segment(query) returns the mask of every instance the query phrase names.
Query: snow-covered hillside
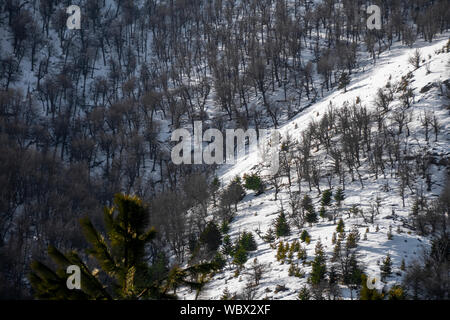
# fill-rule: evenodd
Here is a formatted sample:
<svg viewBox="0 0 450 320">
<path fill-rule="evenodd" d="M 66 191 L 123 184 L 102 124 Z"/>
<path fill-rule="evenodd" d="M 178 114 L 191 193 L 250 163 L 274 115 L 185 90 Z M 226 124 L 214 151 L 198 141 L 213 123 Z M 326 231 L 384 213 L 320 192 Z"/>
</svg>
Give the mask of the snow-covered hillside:
<svg viewBox="0 0 450 320">
<path fill-rule="evenodd" d="M 411 134 L 407 139 L 408 148 L 421 152 L 430 152 L 438 158 L 450 160 L 450 118 L 439 85 L 450 78 L 450 53 L 440 53 L 447 43 L 449 34 L 445 34 L 432 44 L 420 41 L 412 49 L 398 44 L 389 51 L 382 54 L 375 64 L 353 75 L 347 90 L 335 90 L 282 126 L 278 131 L 284 139 L 288 134 L 294 140 L 300 139 L 301 134 L 312 120 L 318 121 L 332 104 L 338 111 L 346 103 L 351 104 L 358 101 L 370 111 L 374 109 L 374 100 L 379 88 L 384 87 L 388 82 L 396 83 L 412 71 L 411 85 L 415 95 L 414 102 L 407 112 L 411 117 L 409 128 Z M 400 268 L 403 259 L 407 265 L 420 254 L 423 248 L 428 248 L 430 238 L 419 236 L 407 227 L 407 218 L 410 213 L 414 198 L 410 191 L 406 191 L 404 208 L 398 190 L 398 182 L 388 174 L 386 178 L 382 177 L 376 178 L 362 169 L 363 189 L 358 179 L 345 185 L 345 199 L 342 206 L 342 216 L 347 232 L 356 226 L 361 236 L 357 253 L 363 264 L 368 275 L 379 276 L 381 260 L 389 253 L 393 262 L 393 276 L 388 279 L 386 286 L 389 287 L 400 282 L 403 274 Z M 255 299 L 296 299 L 300 289 L 307 281 L 311 267 L 308 263 L 304 264 L 294 256 L 294 261 L 306 275 L 302 278 L 288 276 L 290 264 L 277 261 L 274 246 L 255 236 L 259 248 L 251 253 L 245 267 L 250 268 L 255 259 L 266 266 L 255 295 Z M 262 236 L 274 225 L 274 221 L 281 209 L 289 213 L 289 191 L 286 183 L 275 202 L 273 188 L 258 196 L 253 192 L 248 192 L 245 198 L 239 203 L 237 214 L 230 226 L 230 235 L 233 240 L 243 231 L 259 231 Z M 200 294 L 199 299 L 219 299 L 226 288 L 231 294 L 244 291 L 248 278 L 243 270 L 239 276 L 235 276 L 235 268 L 228 265 L 223 272 L 215 275 Z M 307 250 L 307 261 L 313 260 L 316 243 L 320 239 L 327 254 L 328 262 L 333 253 L 332 235 L 336 230 L 336 223 L 320 219 L 314 226 L 304 225 L 311 237 L 311 243 L 301 243 Z M 258 162 L 255 148 L 245 157 L 238 160 L 236 165 L 222 168 L 219 177 L 225 185 L 237 175 L 241 177 L 246 173 L 254 172 Z M 441 126 L 438 142 L 431 138 L 428 146 L 425 140 L 424 130 L 421 120 L 425 111 L 434 113 L 439 119 Z M 437 197 L 443 188 L 448 168 L 448 161 L 446 165 L 432 165 L 433 182 L 431 191 L 424 191 L 427 197 Z M 380 213 L 375 219 L 374 224 L 366 224 L 361 216 L 347 215 L 348 210 L 354 205 L 367 212 L 377 199 L 381 200 Z M 421 51 L 424 61 L 416 71 L 409 63 L 408 59 L 418 47 Z M 281 241 L 291 243 L 299 239 L 301 229 L 293 228 L 290 236 L 280 238 L 275 241 L 275 246 Z M 301 192 L 310 194 L 317 209 L 321 198 L 315 189 L 310 193 L 305 182 Z M 344 298 L 350 298 L 350 290 L 346 287 L 341 285 L 341 293 Z M 186 290 L 179 293 L 181 297 L 187 299 L 195 297 Z M 321 179 L 322 190 L 329 188 L 326 179 Z M 399 106 L 399 102 L 395 101 L 390 109 L 395 111 Z M 390 227 L 394 237 L 389 241 L 387 234 Z M 340 182 L 333 180 L 332 184 L 334 191 Z M 285 286 L 287 290 L 275 290 L 277 286 Z M 297 184 L 293 183 L 292 191 L 298 190 Z M 364 236 L 367 227 L 370 231 Z M 389 185 L 388 191 L 384 186 Z M 418 184 L 425 184 L 419 180 Z"/>
<path fill-rule="evenodd" d="M 446 0 L 424 1 L 378 1 L 379 14 L 370 15 L 370 1 L 322 0 L 212 0 L 180 1 L 150 0 L 0 0 L 0 230 L 0 299 L 55 298 L 53 287 L 43 288 L 44 278 L 29 279 L 36 261 L 53 268 L 49 245 L 65 253 L 76 250 L 99 278 L 114 299 L 150 299 L 164 297 L 166 293 L 182 298 L 219 299 L 225 291 L 239 299 L 295 299 L 304 288 L 321 290 L 325 281 L 342 291 L 333 297 L 356 298 L 363 272 L 371 277 L 380 274 L 380 261 L 390 254 L 394 273 L 387 279 L 386 288 L 400 282 L 422 249 L 434 246 L 441 230 L 450 230 L 449 134 L 450 86 L 450 13 Z M 145 208 L 149 226 L 158 232 L 135 265 L 147 266 L 133 280 L 138 288 L 157 282 L 157 290 L 150 289 L 144 296 L 128 290 L 128 276 L 133 267 L 125 256 L 133 251 L 111 249 L 127 277 L 127 296 L 115 294 L 116 274 L 102 269 L 103 263 L 87 249 L 94 245 L 80 229 L 79 219 L 88 215 L 98 232 L 109 238 L 103 208 L 113 209 L 117 194 L 137 196 L 139 205 Z M 204 133 L 211 128 L 215 139 L 232 130 L 253 130 L 268 150 L 279 153 L 280 171 L 270 176 L 255 145 L 235 164 L 201 163 L 193 143 L 182 151 L 183 161 L 174 160 L 182 142 L 173 137 L 181 131 L 183 144 L 189 133 Z M 323 244 L 327 260 L 327 271 L 311 284 L 311 277 L 318 244 Z M 348 260 L 343 264 L 335 243 L 337 223 L 344 223 L 345 248 Z M 449 298 L 447 289 L 435 293 L 433 287 L 427 299 Z M 277 219 L 290 226 L 290 235 L 280 235 Z M 293 249 L 290 256 L 282 259 L 281 242 Z M 325 296 L 314 293 L 313 299 L 330 299 L 331 288 L 325 288 Z M 419 270 L 422 283 L 431 278 L 429 270 Z M 431 266 L 447 267 L 450 255 Z M 266 130 L 275 130 L 281 139 L 278 144 Z M 347 276 L 346 263 L 353 264 L 352 280 Z M 223 142 L 224 151 L 232 151 L 231 140 Z M 348 240 L 360 233 L 357 248 Z M 263 270 L 261 280 L 248 275 Z M 444 244 L 450 249 L 450 239 L 444 231 Z M 119 246 L 131 245 L 126 235 Z M 249 175 L 258 186 L 246 184 Z M 132 238 L 139 233 L 125 227 Z M 280 238 L 267 237 L 274 229 Z M 244 234 L 251 246 L 243 248 Z M 331 266 L 336 265 L 338 275 L 334 278 Z M 376 24 L 366 24 L 375 16 Z M 190 285 L 195 292 L 181 286 Z M 406 298 L 423 298 L 415 294 Z"/>
</svg>

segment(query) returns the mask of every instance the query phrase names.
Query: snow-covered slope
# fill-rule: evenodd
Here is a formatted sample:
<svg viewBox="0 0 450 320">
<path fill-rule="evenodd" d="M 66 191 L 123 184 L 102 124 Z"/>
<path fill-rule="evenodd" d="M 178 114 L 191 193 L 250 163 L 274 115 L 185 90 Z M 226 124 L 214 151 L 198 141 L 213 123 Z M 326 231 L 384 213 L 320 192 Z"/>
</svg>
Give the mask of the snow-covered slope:
<svg viewBox="0 0 450 320">
<path fill-rule="evenodd" d="M 421 116 L 424 111 L 434 112 L 442 125 L 438 142 L 431 142 L 429 147 L 435 154 L 445 157 L 450 156 L 450 122 L 449 111 L 445 108 L 443 99 L 437 86 L 421 91 L 427 85 L 444 81 L 450 78 L 449 53 L 436 53 L 445 46 L 449 35 L 445 34 L 432 44 L 420 41 L 412 48 L 397 44 L 389 51 L 382 54 L 374 65 L 370 65 L 365 70 L 352 75 L 351 82 L 345 93 L 341 90 L 336 90 L 298 115 L 279 129 L 282 138 L 289 134 L 294 140 L 298 139 L 312 119 L 319 120 L 331 104 L 338 110 L 346 102 L 353 104 L 359 96 L 362 105 L 372 111 L 377 90 L 388 82 L 397 83 L 412 70 L 411 88 L 414 88 L 415 100 L 409 111 L 413 117 L 409 125 L 411 133 L 408 142 L 410 149 L 424 150 L 426 146 L 423 127 L 420 121 Z M 403 258 L 406 264 L 420 254 L 422 246 L 429 246 L 429 239 L 418 235 L 404 227 L 403 222 L 411 210 L 413 196 L 407 191 L 405 209 L 397 189 L 397 180 L 380 177 L 376 180 L 372 175 L 364 174 L 364 189 L 358 181 L 346 185 L 344 205 L 344 211 L 355 204 L 365 211 L 378 196 L 381 200 L 381 214 L 377 216 L 374 224 L 366 225 L 361 217 L 353 217 L 343 216 L 346 230 L 350 230 L 353 225 L 357 226 L 361 236 L 358 248 L 358 255 L 369 275 L 379 275 L 380 269 L 378 263 L 390 252 L 393 263 L 393 275 L 387 283 L 387 287 L 399 282 L 403 273 L 399 269 Z M 255 299 L 296 299 L 299 289 L 306 284 L 311 267 L 294 259 L 306 276 L 302 278 L 288 276 L 289 263 L 282 264 L 276 260 L 276 250 L 255 234 L 258 249 L 250 254 L 246 267 L 250 267 L 255 258 L 266 267 L 256 293 Z M 274 202 L 274 190 L 270 189 L 258 196 L 251 192 L 239 203 L 236 217 L 231 224 L 230 235 L 233 240 L 244 230 L 255 232 L 258 228 L 263 235 L 270 228 L 281 209 L 288 210 L 289 193 L 286 186 L 278 196 L 278 200 Z M 224 271 L 216 275 L 205 287 L 199 297 L 201 299 L 219 299 L 226 287 L 232 293 L 241 293 L 246 284 L 245 272 L 235 277 L 235 268 L 228 265 Z M 320 219 L 319 223 L 305 227 L 311 236 L 310 244 L 301 243 L 307 248 L 308 262 L 314 258 L 314 250 L 316 243 L 320 238 L 329 259 L 333 252 L 332 235 L 336 228 L 332 221 L 324 221 Z M 257 164 L 257 156 L 255 150 L 245 157 L 238 160 L 236 165 L 221 168 L 219 177 L 223 183 L 227 183 L 237 175 L 241 176 L 252 171 Z M 433 186 L 431 191 L 426 194 L 430 197 L 437 196 L 442 189 L 446 173 L 446 166 L 433 166 Z M 420 48 L 425 63 L 415 71 L 408 60 L 416 48 Z M 293 228 L 290 236 L 275 241 L 275 245 L 281 240 L 291 243 L 299 239 L 300 230 Z M 317 208 L 320 198 L 314 189 L 310 194 Z M 195 296 L 186 290 L 179 293 L 181 298 L 189 299 Z M 350 293 L 347 287 L 341 286 L 341 293 L 344 298 L 350 298 Z M 287 290 L 274 293 L 276 285 L 284 285 Z M 392 227 L 393 239 L 388 241 L 387 232 Z M 382 188 L 388 182 L 391 190 L 386 193 Z M 327 182 L 323 179 L 323 189 L 327 189 Z M 362 239 L 368 227 L 367 240 Z M 432 73 L 427 73 L 426 63 Z M 305 186 L 301 192 L 309 191 Z M 394 101 L 393 110 L 398 102 Z M 380 231 L 375 231 L 377 224 Z"/>
</svg>

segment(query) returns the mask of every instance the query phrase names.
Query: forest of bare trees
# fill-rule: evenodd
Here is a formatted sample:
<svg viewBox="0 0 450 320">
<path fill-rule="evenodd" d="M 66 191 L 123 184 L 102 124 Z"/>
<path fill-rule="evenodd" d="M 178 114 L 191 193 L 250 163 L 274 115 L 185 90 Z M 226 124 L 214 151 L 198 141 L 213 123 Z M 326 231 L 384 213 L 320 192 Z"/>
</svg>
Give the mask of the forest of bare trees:
<svg viewBox="0 0 450 320">
<path fill-rule="evenodd" d="M 51 245 L 64 250 L 85 248 L 86 243 L 79 231 L 78 219 L 87 215 L 101 229 L 102 208 L 111 204 L 115 193 L 135 194 L 150 204 L 151 222 L 159 232 L 151 248 L 151 259 L 165 261 L 172 253 L 177 263 L 210 259 L 214 256 L 202 240 L 211 214 L 219 227 L 231 222 L 244 193 L 240 180 L 223 186 L 215 177 L 216 166 L 176 166 L 171 162 L 168 135 L 174 129 L 193 126 L 194 121 L 204 121 L 204 131 L 210 127 L 222 130 L 232 127 L 259 129 L 278 126 L 332 90 L 345 87 L 354 72 L 367 63 L 358 57 L 361 51 L 369 54 L 372 64 L 397 41 L 412 46 L 418 37 L 430 41 L 449 28 L 450 14 L 447 0 L 373 1 L 382 8 L 382 30 L 367 30 L 360 8 L 369 2 L 344 0 L 340 8 L 335 0 L 264 0 L 164 1 L 100 0 L 78 1 L 82 10 L 82 30 L 67 30 L 65 8 L 72 3 L 64 0 L 6 0 L 0 2 L 0 170 L 0 298 L 30 298 L 31 294 L 27 276 L 31 259 L 46 260 L 46 248 Z M 435 155 L 406 150 L 404 137 L 410 134 L 408 110 L 414 98 L 406 77 L 403 82 L 381 88 L 376 98 L 377 112 L 370 112 L 360 103 L 345 106 L 337 113 L 333 106 L 300 137 L 293 137 L 282 149 L 280 175 L 299 184 L 303 182 L 320 194 L 323 180 L 344 189 L 349 181 L 358 181 L 364 189 L 363 173 L 394 178 L 401 182 L 401 196 L 416 189 L 416 176 L 428 178 L 428 189 L 433 182 L 430 171 Z M 413 227 L 423 233 L 434 232 L 447 224 L 432 217 L 440 208 L 419 198 Z M 429 112 L 421 115 L 427 141 L 439 141 L 440 122 Z M 313 151 L 324 150 L 328 161 L 325 167 Z M 402 108 L 391 111 L 390 106 L 394 99 L 402 101 Z M 276 188 L 280 181 L 278 175 L 266 182 Z M 303 217 L 294 217 L 297 224 L 304 224 Z"/>
</svg>

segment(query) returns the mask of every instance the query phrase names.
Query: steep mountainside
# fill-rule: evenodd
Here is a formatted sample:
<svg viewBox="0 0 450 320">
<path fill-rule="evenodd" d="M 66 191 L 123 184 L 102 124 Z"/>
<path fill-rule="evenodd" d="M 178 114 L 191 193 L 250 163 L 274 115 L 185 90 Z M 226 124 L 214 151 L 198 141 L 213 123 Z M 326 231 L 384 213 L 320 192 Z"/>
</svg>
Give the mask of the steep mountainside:
<svg viewBox="0 0 450 320">
<path fill-rule="evenodd" d="M 415 172 L 416 162 L 425 161 L 427 168 L 423 176 L 412 174 L 412 183 L 404 192 L 404 205 L 401 197 L 402 181 L 396 168 L 386 168 L 376 176 L 371 166 L 371 152 L 363 152 L 359 169 L 360 180 L 356 174 L 353 182 L 348 172 L 344 190 L 345 198 L 339 208 L 334 199 L 326 209 L 327 213 L 338 209 L 336 221 L 321 218 L 311 226 L 306 223 L 301 228 L 293 227 L 290 235 L 278 238 L 271 244 L 262 238 L 270 228 L 274 229 L 278 214 L 283 210 L 288 218 L 293 212 L 293 194 L 299 191 L 298 179 L 293 173 L 291 189 L 286 176 L 279 178 L 280 191 L 275 202 L 275 190 L 268 180 L 267 190 L 261 195 L 251 190 L 240 203 L 235 217 L 230 226 L 229 236 L 234 240 L 246 230 L 261 235 L 256 238 L 257 250 L 250 253 L 244 269 L 238 276 L 235 268 L 226 267 L 224 272 L 217 274 L 206 286 L 199 298 L 206 299 L 220 299 L 225 289 L 232 294 L 259 299 L 296 299 L 302 287 L 307 284 L 311 273 L 310 263 L 315 258 L 315 245 L 320 239 L 327 257 L 328 269 L 333 264 L 332 259 L 335 246 L 332 242 L 339 218 L 343 218 L 346 232 L 358 230 L 360 237 L 356 253 L 368 275 L 380 278 L 380 266 L 388 253 L 391 257 L 393 274 L 383 283 L 377 284 L 377 288 L 386 290 L 401 282 L 406 270 L 401 268 L 402 263 L 408 266 L 430 247 L 430 236 L 419 235 L 411 216 L 415 202 L 421 194 L 430 201 L 438 198 L 447 183 L 450 166 L 450 131 L 449 100 L 442 94 L 450 88 L 450 53 L 442 51 L 448 44 L 448 39 L 444 36 L 434 44 L 420 42 L 413 48 L 396 45 L 392 50 L 381 55 L 377 63 L 363 72 L 355 74 L 346 91 L 336 90 L 278 129 L 283 141 L 289 140 L 293 149 L 303 139 L 302 132 L 306 132 L 311 122 L 319 123 L 332 107 L 338 118 L 345 108 L 366 108 L 372 114 L 370 132 L 375 138 L 379 133 L 374 116 L 377 112 L 376 98 L 378 90 L 388 83 L 393 85 L 407 78 L 415 96 L 405 112 L 407 127 L 399 138 L 400 155 L 409 163 L 411 173 Z M 316 189 L 336 191 L 341 186 L 339 177 L 333 175 L 329 181 L 325 175 L 333 171 L 333 160 L 323 144 L 313 142 L 311 157 L 319 162 L 320 177 L 318 185 L 310 191 L 306 180 L 301 183 L 301 196 L 310 195 L 318 215 L 322 197 Z M 237 176 L 259 171 L 257 151 L 254 147 L 246 157 L 239 159 L 236 165 L 223 169 L 219 177 L 224 182 L 230 182 Z M 303 230 L 307 231 L 311 239 L 310 243 L 300 243 L 306 249 L 307 259 L 298 259 L 296 250 L 292 259 L 276 259 L 280 241 L 291 246 L 298 241 Z M 401 101 L 395 98 L 388 110 L 383 115 L 389 130 L 398 131 L 398 124 L 394 118 L 403 107 Z M 265 267 L 257 286 L 250 286 L 254 273 L 254 258 Z M 418 47 L 422 52 L 421 68 L 415 69 L 408 61 Z M 438 118 L 439 128 L 436 138 L 430 122 L 428 130 L 424 121 L 426 115 Z M 333 133 L 331 128 L 320 126 L 320 130 L 330 130 L 332 145 L 343 143 L 339 136 Z M 356 297 L 342 283 L 339 287 L 344 298 Z M 290 271 L 291 267 L 299 268 L 302 276 L 297 278 Z M 370 221 L 371 210 L 376 210 L 374 220 Z M 380 148 L 386 150 L 389 146 L 381 143 Z M 355 207 L 364 213 L 353 213 Z M 193 298 L 186 291 L 184 298 Z"/>
</svg>

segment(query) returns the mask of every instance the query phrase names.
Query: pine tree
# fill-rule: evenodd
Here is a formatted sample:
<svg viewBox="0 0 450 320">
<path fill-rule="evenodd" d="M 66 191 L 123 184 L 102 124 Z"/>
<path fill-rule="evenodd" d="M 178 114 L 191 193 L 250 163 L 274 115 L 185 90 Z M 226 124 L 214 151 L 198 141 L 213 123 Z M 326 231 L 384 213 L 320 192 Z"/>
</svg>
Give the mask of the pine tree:
<svg viewBox="0 0 450 320">
<path fill-rule="evenodd" d="M 308 246 L 310 243 L 311 239 L 309 236 L 305 238 L 305 242 Z"/>
<path fill-rule="evenodd" d="M 287 236 L 290 235 L 290 227 L 288 223 L 285 215 L 283 211 L 282 211 L 277 218 L 275 222 L 275 232 L 277 237 Z"/>
<path fill-rule="evenodd" d="M 210 221 L 207 225 L 203 232 L 201 233 L 200 238 L 200 242 L 206 245 L 207 250 L 211 252 L 213 252 L 217 250 L 221 244 L 222 242 L 222 238 L 221 233 L 217 226 L 214 222 Z"/>
<path fill-rule="evenodd" d="M 392 273 L 392 263 L 390 254 L 388 253 L 386 257 L 383 261 L 381 267 L 380 265 L 381 276 L 383 280 L 390 276 Z"/>
<path fill-rule="evenodd" d="M 415 199 L 412 206 L 411 210 L 411 214 L 414 220 L 418 215 L 420 210 L 420 203 L 419 199 Z"/>
<path fill-rule="evenodd" d="M 341 218 L 338 223 L 336 230 L 339 233 L 344 233 L 345 231 L 345 225 L 343 219 Z"/>
<path fill-rule="evenodd" d="M 387 236 L 388 240 L 392 240 L 393 238 L 392 227 L 390 224 L 389 229 L 387 233 Z"/>
<path fill-rule="evenodd" d="M 349 218 L 352 213 L 354 217 L 357 217 L 360 211 L 360 208 L 359 210 L 358 205 L 354 204 L 353 204 L 351 208 L 350 208 L 348 212 Z"/>
<path fill-rule="evenodd" d="M 220 299 L 221 300 L 232 300 L 232 296 L 230 292 L 229 291 L 228 287 L 226 287 L 223 291 L 222 295 Z"/>
<path fill-rule="evenodd" d="M 114 281 L 114 291 L 107 295 L 104 290 L 99 290 L 102 286 L 98 279 L 93 275 L 75 252 L 64 255 L 55 248 L 49 248 L 49 256 L 61 267 L 56 273 L 63 271 L 69 265 L 81 265 L 83 270 L 81 285 L 84 294 L 91 299 L 111 299 L 112 297 L 125 298 L 137 297 L 138 293 L 144 289 L 143 280 L 148 277 L 148 267 L 144 261 L 145 245 L 155 237 L 155 229 L 146 230 L 148 223 L 148 214 L 141 201 L 135 198 L 117 194 L 114 199 L 114 207 L 104 209 L 104 221 L 110 245 L 95 228 L 87 217 L 80 220 L 85 237 L 92 247 L 86 252 L 95 257 L 102 270 Z M 36 284 L 35 279 L 40 278 L 45 283 L 50 281 L 42 272 L 43 265 L 36 262 L 31 265 L 34 272 L 32 283 Z M 47 289 L 37 285 L 34 289 L 38 298 L 43 298 L 42 294 L 49 294 L 53 289 L 49 282 Z"/>
<path fill-rule="evenodd" d="M 308 232 L 306 231 L 308 230 L 303 230 L 300 236 L 300 240 L 303 242 L 306 242 L 307 238 L 310 238 L 310 236 Z"/>
<path fill-rule="evenodd" d="M 104 285 L 99 278 L 99 271 L 92 272 L 75 251 L 64 254 L 54 247 L 50 247 L 48 251 L 49 255 L 59 267 L 56 271 L 37 261 L 33 261 L 29 278 L 37 299 L 62 299 L 66 300 L 79 299 L 111 300 L 117 299 L 156 298 L 160 299 L 177 297 L 167 292 L 174 287 L 175 282 L 186 284 L 196 289 L 201 288 L 201 283 L 194 281 L 186 281 L 186 277 L 197 278 L 194 276 L 211 272 L 214 268 L 213 264 L 207 264 L 195 265 L 183 270 L 179 269 L 169 272 L 164 258 L 156 259 L 152 265 L 148 265 L 144 247 L 154 239 L 156 232 L 153 228 L 148 229 L 149 221 L 149 215 L 147 209 L 139 198 L 118 194 L 114 198 L 114 206 L 104 210 L 104 221 L 107 238 L 97 231 L 89 218 L 82 218 L 80 222 L 85 238 L 92 246 L 85 252 L 94 257 L 101 270 L 110 280 L 111 286 Z M 81 276 L 81 290 L 68 290 L 66 283 L 66 268 L 71 265 L 80 266 Z"/>
<path fill-rule="evenodd" d="M 303 198 L 301 204 L 303 210 L 309 212 L 309 211 L 313 211 L 314 209 L 311 197 L 310 196 L 306 194 Z"/>
<path fill-rule="evenodd" d="M 220 227 L 220 232 L 224 235 L 228 233 L 230 229 L 229 224 L 227 221 L 223 221 Z"/>
<path fill-rule="evenodd" d="M 231 241 L 231 239 L 229 235 L 226 235 L 223 240 L 222 249 L 222 253 L 227 256 L 228 256 L 232 255 L 233 251 L 233 245 Z"/>
<path fill-rule="evenodd" d="M 319 215 L 324 221 L 327 216 L 327 213 L 325 207 L 323 206 L 321 206 L 319 213 Z"/>
<path fill-rule="evenodd" d="M 344 89 L 344 92 L 347 92 L 347 87 L 350 83 L 350 77 L 348 73 L 344 72 L 343 72 L 340 77 L 339 80 L 339 84 L 338 89 Z"/>
<path fill-rule="evenodd" d="M 406 264 L 404 259 L 402 259 L 401 266 L 400 265 L 400 270 L 405 271 L 406 269 Z"/>
<path fill-rule="evenodd" d="M 318 221 L 317 215 L 314 209 L 315 208 L 311 208 L 311 209 L 307 211 L 306 217 L 305 217 L 307 222 L 311 225 L 314 223 L 317 223 Z"/>
<path fill-rule="evenodd" d="M 389 290 L 388 295 L 388 300 L 405 300 L 406 298 L 406 294 L 404 289 L 399 285 L 395 285 Z"/>
<path fill-rule="evenodd" d="M 342 202 L 345 198 L 345 194 L 343 190 L 340 188 L 338 188 L 334 197 L 335 201 L 336 201 L 338 206 L 340 207 Z"/>
<path fill-rule="evenodd" d="M 343 282 L 349 287 L 351 292 L 351 296 L 353 297 L 353 293 L 352 290 L 356 290 L 358 285 L 360 284 L 361 278 L 363 274 L 363 271 L 358 262 L 355 253 L 353 253 L 350 257 L 347 271 L 343 276 Z"/>
<path fill-rule="evenodd" d="M 220 181 L 218 177 L 216 176 L 215 176 L 210 185 L 210 191 L 212 196 L 213 202 L 213 206 L 216 207 L 217 205 L 217 193 L 220 187 Z"/>
<path fill-rule="evenodd" d="M 221 195 L 221 206 L 227 207 L 230 209 L 231 204 L 234 204 L 234 211 L 237 212 L 237 207 L 238 203 L 246 196 L 245 190 L 242 185 L 241 180 L 239 176 L 236 176 L 233 180 L 224 190 Z"/>
<path fill-rule="evenodd" d="M 242 267 L 248 259 L 248 254 L 244 247 L 240 246 L 238 246 L 234 253 L 234 257 L 233 262 L 235 264 L 239 267 Z"/>
<path fill-rule="evenodd" d="M 422 55 L 420 50 L 418 49 L 416 49 L 413 54 L 408 58 L 408 62 L 416 69 L 420 68 L 420 63 L 422 59 Z"/>
<path fill-rule="evenodd" d="M 324 250 L 320 240 L 319 240 L 316 245 L 315 250 L 315 256 L 314 260 L 312 264 L 312 269 L 310 277 L 310 280 L 313 285 L 317 285 L 322 281 L 325 279 L 326 271 L 326 259 Z"/>
<path fill-rule="evenodd" d="M 338 276 L 339 276 L 335 266 L 333 264 L 330 268 L 329 274 L 329 278 L 328 280 L 330 285 L 336 284 L 338 281 Z"/>
<path fill-rule="evenodd" d="M 254 251 L 257 249 L 257 245 L 253 235 L 251 232 L 248 232 L 244 231 L 240 237 L 239 241 L 239 245 L 243 247 L 246 251 Z"/>
<path fill-rule="evenodd" d="M 342 244 L 342 243 L 345 238 L 345 233 L 339 233 L 339 236 L 335 244 L 333 251 L 332 262 L 335 262 L 339 260 L 341 256 Z"/>
<path fill-rule="evenodd" d="M 331 202 L 332 195 L 332 191 L 328 189 L 322 193 L 321 204 L 321 205 L 325 207 L 325 206 L 329 206 Z"/>
<path fill-rule="evenodd" d="M 244 188 L 249 189 L 247 190 L 252 190 L 256 191 L 258 195 L 264 192 L 264 184 L 260 176 L 255 173 L 250 175 L 245 174 L 244 177 Z"/>
<path fill-rule="evenodd" d="M 339 275 L 334 265 L 331 265 L 328 277 L 328 290 L 330 298 L 328 299 L 331 299 L 331 295 L 333 295 L 333 299 L 335 299 L 338 294 L 339 296 L 339 288 L 338 284 L 339 280 Z"/>
<path fill-rule="evenodd" d="M 217 252 L 212 261 L 212 263 L 215 267 L 215 270 L 221 270 L 225 267 L 226 263 L 226 259 L 225 258 L 222 254 L 223 253 Z"/>
<path fill-rule="evenodd" d="M 283 265 L 285 258 L 286 260 L 286 251 L 287 251 L 284 245 L 283 241 L 280 241 L 279 245 L 278 245 L 276 257 L 278 262 L 279 261 L 282 262 Z M 288 244 L 287 245 L 288 247 Z"/>
<path fill-rule="evenodd" d="M 265 235 L 263 236 L 263 240 L 268 243 L 273 243 L 275 240 L 275 234 L 272 228 L 269 228 Z"/>
<path fill-rule="evenodd" d="M 356 248 L 358 243 L 360 239 L 360 234 L 356 226 L 352 228 L 347 237 L 347 242 L 346 244 L 349 249 Z"/>
<path fill-rule="evenodd" d="M 291 246 L 291 250 L 294 252 L 297 252 L 300 248 L 301 246 L 298 240 L 295 240 Z"/>
<path fill-rule="evenodd" d="M 296 266 L 292 263 L 291 263 L 289 268 L 288 271 L 288 276 L 292 277 L 293 276 L 295 275 L 296 270 Z"/>
<path fill-rule="evenodd" d="M 298 299 L 304 301 L 310 300 L 311 298 L 310 290 L 305 286 L 303 286 L 300 290 L 298 295 Z"/>
<path fill-rule="evenodd" d="M 300 244 L 299 247 L 297 249 L 297 258 L 300 260 L 306 261 L 307 257 L 307 253 L 306 248 L 303 248 Z"/>
</svg>

